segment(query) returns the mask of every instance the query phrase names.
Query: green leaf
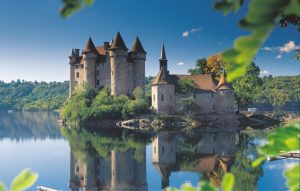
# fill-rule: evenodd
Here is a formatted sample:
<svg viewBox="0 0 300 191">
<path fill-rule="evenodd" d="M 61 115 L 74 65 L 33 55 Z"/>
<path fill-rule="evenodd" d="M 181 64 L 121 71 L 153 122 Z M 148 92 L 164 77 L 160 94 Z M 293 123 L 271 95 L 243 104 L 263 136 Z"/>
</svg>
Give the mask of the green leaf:
<svg viewBox="0 0 300 191">
<path fill-rule="evenodd" d="M 299 186 L 300 172 L 300 164 L 297 164 L 285 171 L 284 176 L 285 176 L 287 180 L 286 182 L 286 186 L 291 190 L 299 190 Z"/>
<path fill-rule="evenodd" d="M 0 181 L 0 191 L 6 191 L 6 188 L 4 184 Z"/>
<path fill-rule="evenodd" d="M 21 191 L 26 189 L 32 186 L 36 181 L 38 177 L 38 174 L 36 173 L 31 172 L 29 169 L 25 169 L 16 177 L 14 179 L 11 186 L 11 191 Z"/>
<path fill-rule="evenodd" d="M 201 191 L 216 191 L 219 189 L 216 188 L 208 182 L 204 181 L 202 181 L 201 183 L 200 181 L 199 187 Z"/>
<path fill-rule="evenodd" d="M 92 5 L 94 2 L 94 0 L 85 0 L 85 4 L 88 5 Z"/>
<path fill-rule="evenodd" d="M 252 162 L 251 166 L 253 167 L 257 167 L 258 166 L 267 159 L 265 158 L 267 157 L 263 156 L 256 159 L 256 160 Z"/>
<path fill-rule="evenodd" d="M 222 181 L 221 186 L 222 184 L 223 191 L 231 191 L 233 189 L 235 177 L 234 176 L 232 173 L 226 173 L 223 178 Z"/>
</svg>

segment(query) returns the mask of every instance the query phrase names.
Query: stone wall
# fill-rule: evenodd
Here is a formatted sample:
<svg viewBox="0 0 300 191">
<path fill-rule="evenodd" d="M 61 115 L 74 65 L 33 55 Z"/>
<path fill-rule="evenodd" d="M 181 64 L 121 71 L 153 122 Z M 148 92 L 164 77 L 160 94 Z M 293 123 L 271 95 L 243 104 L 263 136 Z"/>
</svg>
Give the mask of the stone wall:
<svg viewBox="0 0 300 191">
<path fill-rule="evenodd" d="M 217 91 L 215 95 L 215 99 L 216 111 L 218 113 L 223 113 L 234 112 L 235 109 L 234 104 L 235 104 L 234 99 L 234 91 L 232 90 L 220 90 L 222 91 Z"/>
<path fill-rule="evenodd" d="M 123 50 L 119 49 L 116 49 L 109 52 L 111 67 L 111 94 L 114 95 L 128 94 L 128 86 L 127 88 L 128 80 L 128 65 L 129 65 L 127 61 L 127 52 Z"/>
<path fill-rule="evenodd" d="M 96 87 L 96 69 L 97 55 L 95 53 L 91 52 L 89 53 L 83 54 L 84 64 L 84 83 L 86 83 L 89 87 L 94 88 Z"/>
<path fill-rule="evenodd" d="M 142 89 L 144 93 L 145 91 L 145 65 L 146 55 L 145 53 L 141 53 L 137 52 L 139 53 L 130 53 L 130 58 L 133 64 L 133 83 L 134 81 L 133 89 L 137 87 L 143 88 Z"/>
<path fill-rule="evenodd" d="M 157 84 L 159 85 L 154 85 L 151 87 L 152 93 L 152 107 L 154 111 L 158 114 L 170 114 L 174 113 L 175 101 L 175 87 L 174 85 L 166 84 Z"/>
</svg>

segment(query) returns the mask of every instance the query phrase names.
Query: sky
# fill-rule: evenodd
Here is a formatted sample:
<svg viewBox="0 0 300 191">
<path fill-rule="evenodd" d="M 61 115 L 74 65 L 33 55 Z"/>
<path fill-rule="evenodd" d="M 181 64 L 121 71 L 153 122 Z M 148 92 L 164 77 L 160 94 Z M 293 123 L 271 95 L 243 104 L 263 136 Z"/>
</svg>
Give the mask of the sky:
<svg viewBox="0 0 300 191">
<path fill-rule="evenodd" d="M 213 54 L 221 52 L 231 47 L 235 38 L 241 35 L 248 35 L 249 31 L 241 30 L 237 23 L 247 13 L 247 3 L 239 12 L 230 14 L 226 17 L 220 12 L 213 9 L 214 1 L 202 0 L 142 0 L 96 0 L 93 6 L 87 7 L 67 19 L 62 18 L 58 11 L 62 5 L 62 0 L 28 0 L 24 1 L 16 0 L 1 0 L 0 13 L 0 80 L 7 82 L 18 79 L 30 81 L 61 81 L 68 80 L 69 74 L 68 56 L 73 48 L 83 48 L 90 35 L 96 45 L 102 45 L 104 41 L 110 41 L 119 30 L 128 48 L 130 48 L 137 34 L 147 52 L 146 69 L 146 75 L 156 75 L 159 68 L 158 60 L 160 55 L 160 49 L 163 42 L 165 45 L 169 70 L 175 74 L 185 74 L 189 68 L 193 68 L 198 58 L 206 58 Z M 290 26 L 284 29 L 277 26 L 256 56 L 255 63 L 261 68 L 261 75 L 296 75 L 300 73 L 300 62 L 294 59 L 294 49 L 300 46 L 300 35 L 295 26 Z"/>
</svg>

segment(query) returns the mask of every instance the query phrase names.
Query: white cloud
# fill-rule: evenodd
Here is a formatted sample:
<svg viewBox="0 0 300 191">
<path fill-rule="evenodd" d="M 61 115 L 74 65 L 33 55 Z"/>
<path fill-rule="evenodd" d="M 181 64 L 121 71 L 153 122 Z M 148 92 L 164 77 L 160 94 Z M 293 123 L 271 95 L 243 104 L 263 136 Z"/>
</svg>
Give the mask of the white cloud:
<svg viewBox="0 0 300 191">
<path fill-rule="evenodd" d="M 184 62 L 180 62 L 175 65 L 179 66 L 183 66 L 184 64 Z"/>
<path fill-rule="evenodd" d="M 282 53 L 287 53 L 294 50 L 299 49 L 300 47 L 299 45 L 295 45 L 297 44 L 293 41 L 289 41 L 289 42 L 280 47 L 279 46 L 279 51 Z"/>
<path fill-rule="evenodd" d="M 297 164 L 297 162 L 292 161 L 288 161 L 286 160 L 280 164 L 277 164 L 267 163 L 266 168 L 270 170 L 284 170 L 288 169 Z"/>
<path fill-rule="evenodd" d="M 267 75 L 271 73 L 267 70 L 263 70 L 261 71 L 260 72 L 261 75 Z"/>
<path fill-rule="evenodd" d="M 182 37 L 187 38 L 185 37 L 189 37 L 189 31 L 186 31 L 182 33 Z"/>
<path fill-rule="evenodd" d="M 282 57 L 282 55 L 280 54 L 276 56 L 276 59 L 281 59 Z"/>
<path fill-rule="evenodd" d="M 272 47 L 264 46 L 266 47 L 262 47 L 261 49 L 267 51 L 272 51 L 274 49 Z"/>
<path fill-rule="evenodd" d="M 195 34 L 201 32 L 203 29 L 203 27 L 195 27 L 197 28 L 193 28 L 189 30 L 185 31 L 182 33 L 182 37 L 186 38 L 193 34 Z"/>
</svg>

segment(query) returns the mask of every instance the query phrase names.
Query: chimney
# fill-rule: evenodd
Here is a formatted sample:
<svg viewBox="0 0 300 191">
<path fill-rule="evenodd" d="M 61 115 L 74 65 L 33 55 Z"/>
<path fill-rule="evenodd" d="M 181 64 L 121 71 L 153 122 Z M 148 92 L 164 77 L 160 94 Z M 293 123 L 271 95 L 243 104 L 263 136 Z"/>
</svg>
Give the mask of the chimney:
<svg viewBox="0 0 300 191">
<path fill-rule="evenodd" d="M 104 50 L 108 50 L 108 49 L 110 46 L 110 42 L 104 42 Z"/>
</svg>

